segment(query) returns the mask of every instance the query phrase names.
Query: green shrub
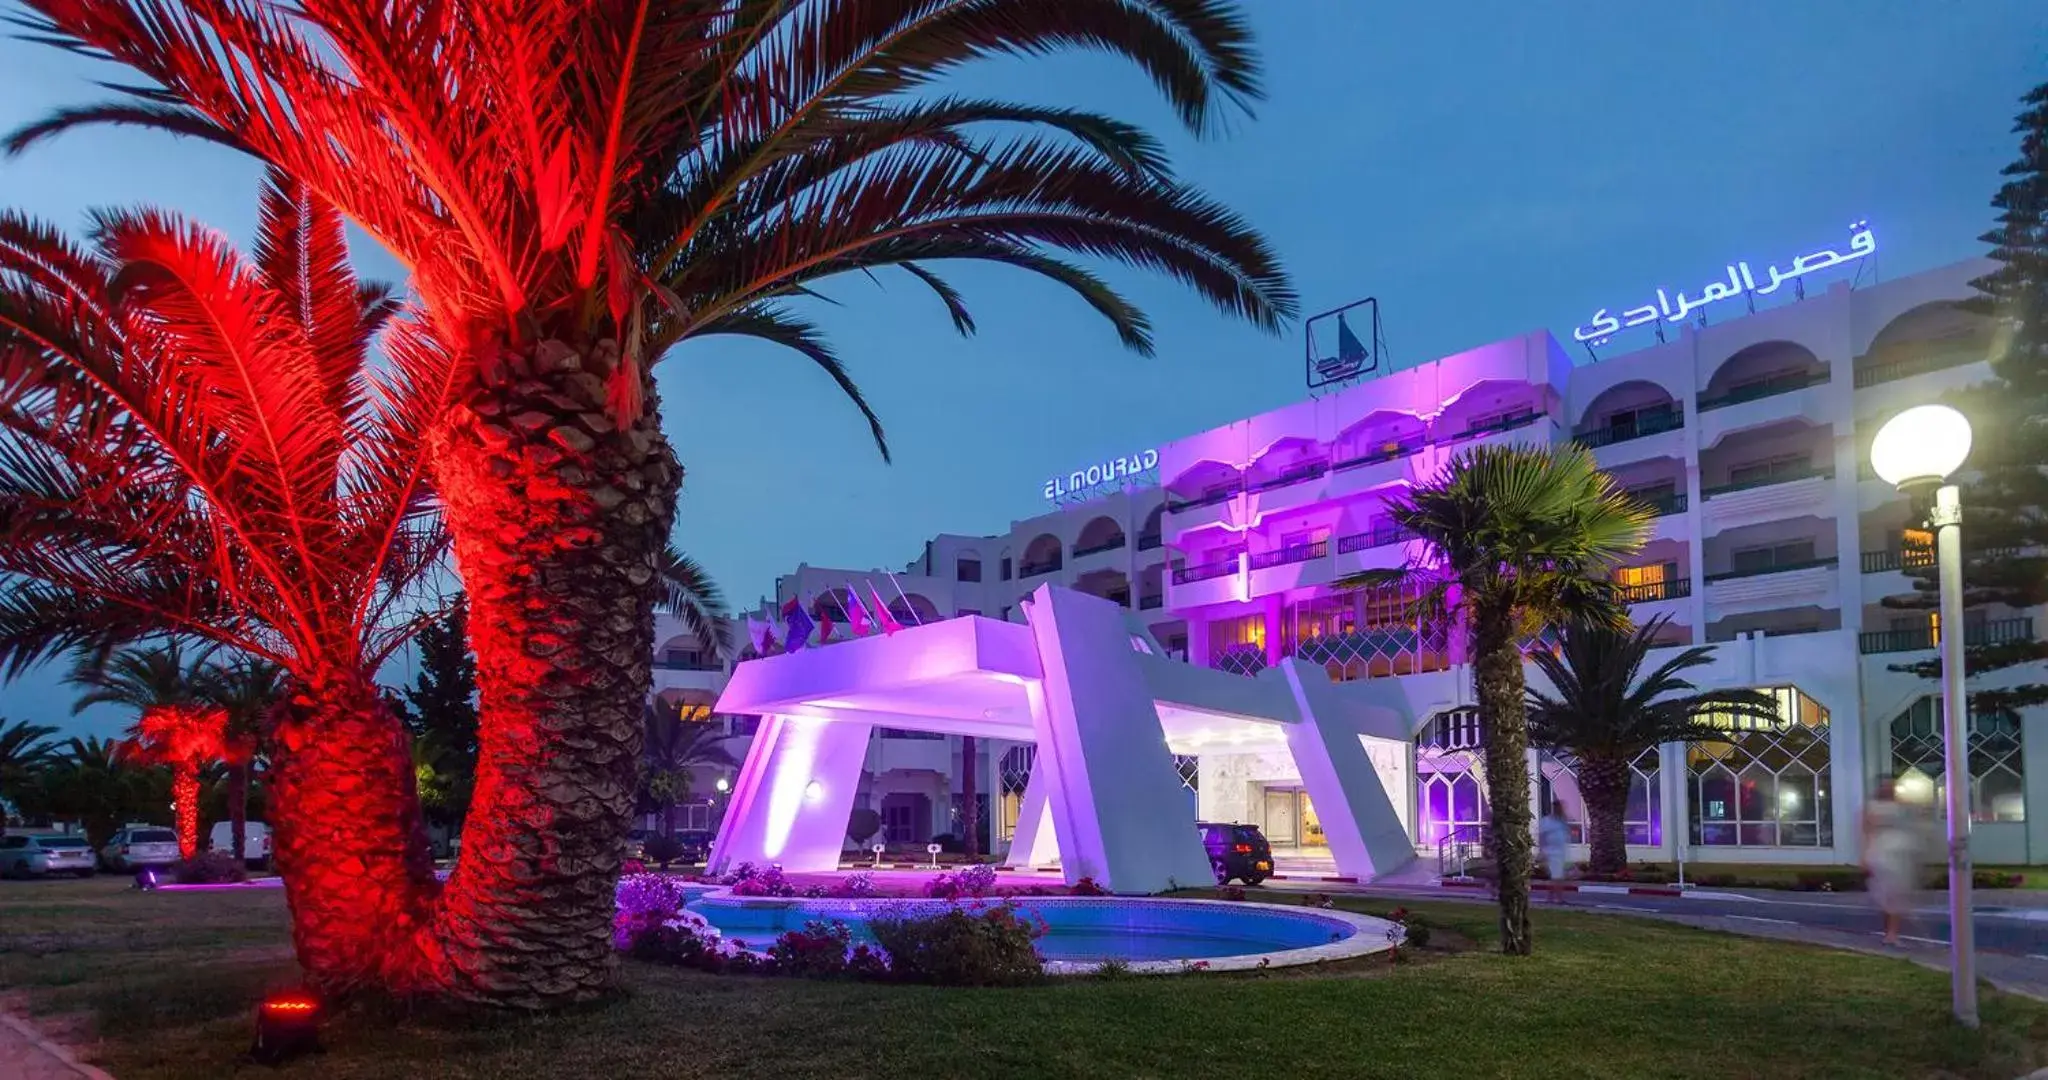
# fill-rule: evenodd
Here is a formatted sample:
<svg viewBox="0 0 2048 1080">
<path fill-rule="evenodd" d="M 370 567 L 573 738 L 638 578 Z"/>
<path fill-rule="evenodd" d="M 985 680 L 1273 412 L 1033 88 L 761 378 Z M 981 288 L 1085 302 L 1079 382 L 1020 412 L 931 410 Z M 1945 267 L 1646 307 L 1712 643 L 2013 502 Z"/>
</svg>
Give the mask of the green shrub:
<svg viewBox="0 0 2048 1080">
<path fill-rule="evenodd" d="M 870 921 L 871 932 L 888 956 L 893 977 L 904 981 L 953 986 L 1001 986 L 1031 984 L 1044 978 L 1042 962 L 1033 943 L 1044 932 L 1042 925 L 1022 917 L 1014 905 L 1005 903 L 978 910 L 954 907 L 933 915 L 887 916 Z"/>
<path fill-rule="evenodd" d="M 679 859 L 684 851 L 684 844 L 678 837 L 657 835 L 646 838 L 643 848 L 644 859 L 664 866 Z"/>
</svg>

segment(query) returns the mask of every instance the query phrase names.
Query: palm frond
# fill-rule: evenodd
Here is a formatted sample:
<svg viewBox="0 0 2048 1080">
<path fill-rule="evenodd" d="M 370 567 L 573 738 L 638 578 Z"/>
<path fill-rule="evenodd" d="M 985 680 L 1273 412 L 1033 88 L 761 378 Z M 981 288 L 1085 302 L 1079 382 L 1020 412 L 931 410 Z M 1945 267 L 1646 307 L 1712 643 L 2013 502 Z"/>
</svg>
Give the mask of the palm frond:
<svg viewBox="0 0 2048 1080">
<path fill-rule="evenodd" d="M 658 607 L 680 618 L 705 648 L 725 659 L 732 655 L 732 644 L 728 620 L 730 613 L 721 590 L 699 563 L 671 546 L 664 551 L 659 573 L 662 590 Z"/>
</svg>

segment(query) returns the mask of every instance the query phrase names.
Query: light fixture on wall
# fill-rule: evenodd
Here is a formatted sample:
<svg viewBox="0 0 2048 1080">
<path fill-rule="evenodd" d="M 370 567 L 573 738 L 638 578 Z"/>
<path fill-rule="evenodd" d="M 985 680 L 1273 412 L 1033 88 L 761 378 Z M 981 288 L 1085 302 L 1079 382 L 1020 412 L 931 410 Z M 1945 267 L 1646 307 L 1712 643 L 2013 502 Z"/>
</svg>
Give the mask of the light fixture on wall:
<svg viewBox="0 0 2048 1080">
<path fill-rule="evenodd" d="M 731 781 L 722 775 L 716 779 L 714 787 L 719 794 L 725 794 L 729 792 L 731 787 Z"/>
</svg>

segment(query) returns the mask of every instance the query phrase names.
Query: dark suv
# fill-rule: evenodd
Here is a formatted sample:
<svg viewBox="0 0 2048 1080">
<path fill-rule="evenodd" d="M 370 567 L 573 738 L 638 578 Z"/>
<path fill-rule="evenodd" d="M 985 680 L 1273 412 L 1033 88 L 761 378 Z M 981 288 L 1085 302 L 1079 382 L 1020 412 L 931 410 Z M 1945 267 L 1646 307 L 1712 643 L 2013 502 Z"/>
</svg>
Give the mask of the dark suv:
<svg viewBox="0 0 2048 1080">
<path fill-rule="evenodd" d="M 1270 845 L 1258 827 L 1253 825 L 1198 822 L 1218 885 L 1226 884 L 1235 877 L 1248 885 L 1257 885 L 1271 875 L 1273 867 Z"/>
</svg>

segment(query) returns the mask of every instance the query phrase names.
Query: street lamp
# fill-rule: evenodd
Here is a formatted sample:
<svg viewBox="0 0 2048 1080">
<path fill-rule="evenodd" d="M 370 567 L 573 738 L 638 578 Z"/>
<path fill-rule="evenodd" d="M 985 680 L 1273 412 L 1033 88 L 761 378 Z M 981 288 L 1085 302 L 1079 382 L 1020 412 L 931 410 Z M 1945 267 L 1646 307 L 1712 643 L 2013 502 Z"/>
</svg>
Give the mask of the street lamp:
<svg viewBox="0 0 2048 1080">
<path fill-rule="evenodd" d="M 1936 533 L 1944 737 L 1953 1012 L 1959 1023 L 1974 1029 L 1978 1024 L 1974 963 L 1974 933 L 1971 903 L 1970 825 L 1964 654 L 1965 637 L 1961 572 L 1960 489 L 1946 481 L 1966 460 L 1971 446 L 1971 426 L 1961 413 L 1945 405 L 1924 405 L 1905 410 L 1883 424 L 1871 447 L 1871 466 L 1878 476 L 1910 496 L 1934 491 L 1929 523 Z"/>
</svg>

